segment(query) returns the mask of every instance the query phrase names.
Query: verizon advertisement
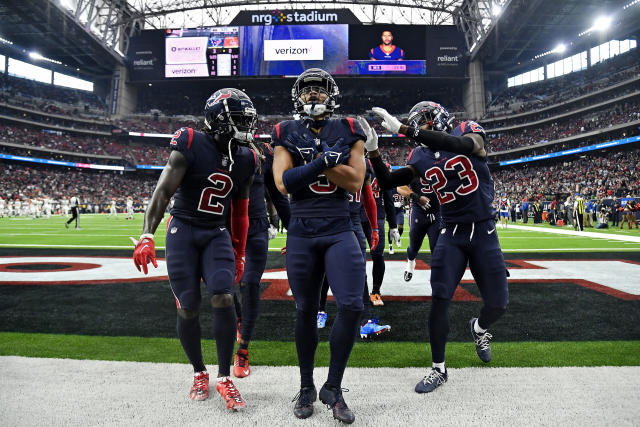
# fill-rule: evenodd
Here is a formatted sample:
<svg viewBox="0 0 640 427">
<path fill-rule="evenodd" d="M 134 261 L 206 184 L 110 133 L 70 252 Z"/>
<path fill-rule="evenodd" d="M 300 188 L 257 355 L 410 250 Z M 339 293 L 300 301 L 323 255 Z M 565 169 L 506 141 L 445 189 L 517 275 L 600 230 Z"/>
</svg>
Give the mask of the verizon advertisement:
<svg viewBox="0 0 640 427">
<path fill-rule="evenodd" d="M 308 60 L 323 60 L 323 39 L 307 39 L 305 40 L 264 40 L 264 61 L 285 61 Z"/>
<path fill-rule="evenodd" d="M 183 77 L 205 77 L 209 76 L 208 68 L 206 62 L 201 64 L 169 64 L 165 65 L 165 78 Z"/>
</svg>

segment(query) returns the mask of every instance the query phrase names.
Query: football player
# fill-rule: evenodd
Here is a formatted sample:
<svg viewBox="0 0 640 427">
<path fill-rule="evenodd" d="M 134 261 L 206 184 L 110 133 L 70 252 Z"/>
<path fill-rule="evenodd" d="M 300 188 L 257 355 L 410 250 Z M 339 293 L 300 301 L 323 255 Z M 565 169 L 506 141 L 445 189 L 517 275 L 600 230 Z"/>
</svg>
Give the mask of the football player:
<svg viewBox="0 0 640 427">
<path fill-rule="evenodd" d="M 133 201 L 132 196 L 128 196 L 126 202 L 126 214 L 125 219 L 130 220 L 128 219 L 133 220 L 134 218 L 134 214 Z"/>
<path fill-rule="evenodd" d="M 383 306 L 384 304 L 381 295 L 381 287 L 383 282 L 385 270 L 384 250 L 386 246 L 385 235 L 385 219 L 389 225 L 389 237 L 396 242 L 400 241 L 399 233 L 397 227 L 395 209 L 393 203 L 392 193 L 390 189 L 382 189 L 379 184 L 376 178 L 375 172 L 371 169 L 371 188 L 376 203 L 377 219 L 374 223 L 370 222 L 368 218 L 363 211 L 361 214 L 362 227 L 371 249 L 370 252 L 373 266 L 372 271 L 372 289 L 370 297 L 371 303 L 375 306 Z M 372 245 L 372 230 L 378 229 L 380 239 L 380 243 L 374 248 Z M 372 169 L 370 161 L 368 160 L 368 168 Z M 386 164 L 386 168 L 390 168 L 390 164 Z"/>
<path fill-rule="evenodd" d="M 353 230 L 357 238 L 366 265 L 366 249 L 367 241 L 362 227 L 361 216 L 362 209 L 370 222 L 377 222 L 377 209 L 372 190 L 370 181 L 371 171 L 367 163 L 367 168 L 365 174 L 365 180 L 361 190 L 354 193 L 349 193 L 349 204 L 351 220 L 353 225 Z M 371 338 L 387 332 L 391 329 L 389 325 L 380 325 L 378 318 L 371 316 L 371 301 L 365 275 L 365 282 L 363 292 L 363 304 L 364 308 L 361 317 L 360 338 Z M 317 319 L 317 324 L 318 328 L 324 328 L 327 320 L 326 303 L 329 285 L 326 275 L 325 276 L 321 291 L 320 306 Z M 379 234 L 377 229 L 373 229 L 371 236 L 371 243 L 370 250 L 375 251 L 379 242 Z"/>
<path fill-rule="evenodd" d="M 504 259 L 499 243 L 491 205 L 494 199 L 494 184 L 487 163 L 485 145 L 485 132 L 480 125 L 472 121 L 464 121 L 452 131 L 448 112 L 440 104 L 430 103 L 432 119 L 428 125 L 432 128 L 404 125 L 382 108 L 373 107 L 373 112 L 383 119 L 382 126 L 393 133 L 403 133 L 421 145 L 415 149 L 406 166 L 390 173 L 380 158 L 375 137 L 369 138 L 372 133 L 369 128 L 364 130 L 368 137 L 366 147 L 381 186 L 385 188 L 409 184 L 416 178 L 423 178 L 436 194 L 441 206 L 441 213 L 444 224 L 432 254 L 431 271 L 432 304 L 429 316 L 429 329 L 432 358 L 432 370 L 414 387 L 417 393 L 431 392 L 448 380 L 445 364 L 445 349 L 449 326 L 448 307 L 468 263 L 484 302 L 479 318 L 472 318 L 469 323 L 471 333 L 476 345 L 476 352 L 483 362 L 491 361 L 490 335 L 486 329 L 504 314 L 508 301 L 507 275 Z"/>
<path fill-rule="evenodd" d="M 509 215 L 509 211 L 511 207 L 511 204 L 509 200 L 504 193 L 505 192 L 501 193 L 498 206 L 501 228 L 506 229 L 508 224 Z"/>
<path fill-rule="evenodd" d="M 145 214 L 143 232 L 135 247 L 134 260 L 136 267 L 146 273 L 149 260 L 156 266 L 153 236 L 174 193 L 175 202 L 166 226 L 166 259 L 170 285 L 177 304 L 177 332 L 184 350 L 194 369 L 194 381 L 189 396 L 195 400 L 205 400 L 209 394 L 209 375 L 203 361 L 199 309 L 201 300 L 200 283 L 202 277 L 209 292 L 213 318 L 213 334 L 217 345 L 218 367 L 216 389 L 223 398 L 227 408 L 234 411 L 244 407 L 245 402 L 229 377 L 236 331 L 236 315 L 233 303 L 233 288 L 243 275 L 245 259 L 245 247 L 249 225 L 248 214 L 249 194 L 257 162 L 254 152 L 243 146 L 252 140 L 255 129 L 257 116 L 253 104 L 247 95 L 238 89 L 226 88 L 217 91 L 207 100 L 204 111 L 204 129 L 201 133 L 190 128 L 182 128 L 175 133 L 169 144 L 172 151 L 150 201 L 149 208 Z M 231 234 L 226 226 L 230 222 Z"/>
<path fill-rule="evenodd" d="M 307 418 L 313 414 L 313 404 L 317 396 L 313 378 L 314 358 L 318 342 L 317 315 L 322 281 L 325 273 L 338 307 L 338 313 L 330 335 L 330 361 L 328 378 L 318 394 L 321 401 L 332 408 L 334 417 L 349 424 L 356 418 L 343 399 L 341 384 L 345 368 L 355 340 L 363 307 L 362 296 L 365 277 L 365 263 L 350 219 L 348 193 L 358 192 L 363 184 L 365 173 L 363 130 L 354 118 L 332 119 L 339 90 L 332 76 L 324 70 L 312 68 L 299 75 L 292 88 L 292 100 L 300 119 L 280 122 L 275 126 L 272 137 L 275 148 L 273 173 L 277 185 L 282 194 L 291 194 L 291 219 L 287 230 L 286 261 L 288 280 L 297 308 L 295 335 L 301 378 L 301 389 L 295 399 L 294 415 L 299 418 Z"/>
<path fill-rule="evenodd" d="M 250 372 L 248 347 L 251 340 L 259 312 L 260 291 L 259 287 L 261 278 L 266 266 L 270 226 L 267 217 L 267 210 L 265 202 L 265 193 L 274 205 L 277 212 L 285 227 L 288 228 L 290 212 L 288 199 L 279 192 L 275 184 L 272 171 L 273 159 L 273 152 L 269 143 L 254 142 L 249 144 L 257 155 L 258 161 L 258 169 L 251 187 L 248 208 L 249 228 L 246 246 L 246 261 L 243 275 L 235 294 L 237 298 L 236 312 L 238 319 L 238 348 L 234 358 L 234 376 L 241 378 L 248 376 Z"/>
</svg>

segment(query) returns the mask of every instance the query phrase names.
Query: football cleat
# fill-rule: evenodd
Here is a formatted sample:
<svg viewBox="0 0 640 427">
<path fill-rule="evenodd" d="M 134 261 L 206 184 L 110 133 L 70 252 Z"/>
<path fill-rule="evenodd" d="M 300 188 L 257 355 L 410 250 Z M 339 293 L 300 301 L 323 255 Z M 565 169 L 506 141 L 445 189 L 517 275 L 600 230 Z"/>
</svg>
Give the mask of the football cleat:
<svg viewBox="0 0 640 427">
<path fill-rule="evenodd" d="M 405 282 L 407 282 L 411 281 L 415 269 L 416 261 L 414 260 L 407 260 L 407 265 L 404 272 L 404 278 Z"/>
<path fill-rule="evenodd" d="M 348 392 L 348 389 L 342 389 L 333 387 L 325 383 L 319 393 L 319 397 L 322 403 L 328 406 L 327 407 L 333 411 L 333 417 L 338 420 L 347 424 L 352 424 L 355 420 L 355 416 L 344 401 L 342 393 L 343 391 Z"/>
<path fill-rule="evenodd" d="M 372 305 L 377 306 L 384 306 L 384 303 L 379 293 L 371 293 L 370 298 Z"/>
<path fill-rule="evenodd" d="M 235 377 L 239 378 L 243 378 L 249 376 L 251 371 L 249 364 L 249 355 L 247 349 L 238 349 L 234 357 L 234 364 L 233 373 Z"/>
<path fill-rule="evenodd" d="M 313 413 L 313 402 L 315 402 L 317 398 L 317 393 L 316 388 L 312 386 L 313 387 L 305 387 L 301 388 L 297 395 L 291 400 L 296 402 L 294 408 L 294 415 L 300 419 L 304 419 L 310 417 Z"/>
<path fill-rule="evenodd" d="M 393 254 L 395 253 L 394 250 L 393 246 L 391 243 L 389 246 L 389 254 Z"/>
<path fill-rule="evenodd" d="M 246 406 L 246 404 L 244 400 L 229 377 L 219 377 L 216 384 L 216 389 L 223 398 L 226 404 L 226 408 L 234 412 Z"/>
<path fill-rule="evenodd" d="M 427 393 L 431 392 L 441 385 L 447 382 L 448 376 L 446 369 L 444 373 L 440 372 L 437 368 L 432 368 L 428 375 L 426 376 L 416 385 L 415 390 L 416 393 Z"/>
<path fill-rule="evenodd" d="M 190 391 L 190 397 L 191 399 L 199 401 L 207 399 L 209 395 L 209 375 L 207 371 L 203 371 L 194 374 L 194 380 L 193 385 Z"/>
<path fill-rule="evenodd" d="M 360 331 L 360 336 L 364 339 L 371 338 L 390 331 L 391 329 L 390 325 L 378 325 L 379 320 L 376 318 L 369 320 L 365 325 L 361 326 Z"/>
<path fill-rule="evenodd" d="M 491 352 L 490 340 L 492 339 L 492 335 L 487 332 L 480 334 L 476 333 L 474 327 L 475 323 L 477 322 L 477 318 L 472 318 L 469 323 L 472 336 L 474 340 L 476 348 L 476 352 L 478 356 L 482 361 L 486 363 L 490 362 L 492 357 Z"/>
<path fill-rule="evenodd" d="M 320 329 L 326 327 L 327 313 L 322 311 L 317 313 L 317 328 Z"/>
</svg>

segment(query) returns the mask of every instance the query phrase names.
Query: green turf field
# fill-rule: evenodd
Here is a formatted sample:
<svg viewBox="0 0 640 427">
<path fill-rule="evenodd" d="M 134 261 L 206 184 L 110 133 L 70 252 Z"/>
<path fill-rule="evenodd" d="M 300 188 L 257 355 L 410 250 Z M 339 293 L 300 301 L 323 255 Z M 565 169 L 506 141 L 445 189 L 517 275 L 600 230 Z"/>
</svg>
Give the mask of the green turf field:
<svg viewBox="0 0 640 427">
<path fill-rule="evenodd" d="M 143 215 L 137 213 L 134 220 L 125 220 L 122 214 L 116 219 L 110 219 L 105 215 L 81 215 L 80 221 L 81 229 L 77 230 L 73 228 L 65 229 L 63 217 L 55 216 L 49 219 L 13 218 L 0 218 L 0 247 L 26 247 L 33 248 L 44 247 L 65 249 L 82 248 L 105 249 L 122 249 L 133 248 L 129 236 L 138 238 L 142 230 Z M 604 251 L 633 251 L 640 250 L 640 242 L 629 242 L 610 240 L 605 237 L 598 238 L 558 235 L 540 232 L 505 229 L 497 228 L 503 252 L 522 252 L 533 251 L 537 252 Z M 598 230 L 587 227 L 587 231 L 605 232 L 623 235 L 640 236 L 640 230 L 634 229 L 630 231 L 626 229 L 622 231 L 617 228 L 605 230 Z M 280 250 L 286 243 L 286 236 L 281 234 L 269 243 L 270 250 Z M 156 249 L 164 249 L 164 222 L 156 233 Z M 408 232 L 402 235 L 402 249 L 406 249 L 408 242 Z M 546 225 L 537 225 L 542 230 L 553 227 Z M 422 252 L 429 252 L 428 245 L 424 245 Z"/>
<path fill-rule="evenodd" d="M 175 334 L 175 306 L 167 282 L 64 286 L 38 285 L 0 286 L 0 355 L 164 362 L 187 362 Z M 623 301 L 593 290 L 580 287 L 570 281 L 554 283 L 515 283 L 510 286 L 510 305 L 506 315 L 492 330 L 495 334 L 493 366 L 559 366 L 640 365 L 640 300 Z M 122 214 L 116 221 L 103 215 L 81 215 L 80 230 L 64 227 L 64 218 L 56 215 L 50 219 L 0 218 L 0 256 L 50 255 L 86 255 L 129 256 L 133 247 L 128 236 L 138 238 L 142 228 L 142 215 L 138 213 L 133 221 L 127 221 Z M 391 301 L 374 313 L 393 326 L 392 333 L 373 342 L 356 342 L 350 366 L 427 366 L 429 361 L 426 324 L 429 302 Z M 540 231 L 497 229 L 509 268 L 512 260 L 535 259 L 624 259 L 636 263 L 640 262 L 640 242 L 613 240 L 605 234 L 602 238 L 579 235 L 556 235 L 544 231 L 559 228 L 535 224 Z M 297 365 L 293 335 L 294 301 L 263 300 L 252 349 L 252 364 Z M 447 361 L 450 367 L 480 366 L 467 331 L 467 320 L 479 310 L 481 302 L 452 302 L 450 343 L 447 348 Z M 205 356 L 208 364 L 215 363 L 215 346 L 208 335 L 211 322 L 210 308 L 203 304 L 202 317 Z M 285 245 L 286 235 L 280 235 L 271 241 L 267 269 L 283 269 L 284 257 L 278 252 Z M 326 366 L 328 362 L 328 338 L 336 306 L 328 305 L 329 318 L 328 327 L 321 331 L 317 363 Z M 640 230 L 598 230 L 589 228 L 585 231 L 639 237 Z M 404 260 L 409 232 L 402 236 L 402 246 L 386 259 Z M 163 257 L 165 224 L 161 224 L 156 235 L 158 255 Z M 475 283 L 464 283 L 461 288 L 479 298 Z M 429 262 L 428 246 L 425 242 L 420 259 Z"/>
</svg>

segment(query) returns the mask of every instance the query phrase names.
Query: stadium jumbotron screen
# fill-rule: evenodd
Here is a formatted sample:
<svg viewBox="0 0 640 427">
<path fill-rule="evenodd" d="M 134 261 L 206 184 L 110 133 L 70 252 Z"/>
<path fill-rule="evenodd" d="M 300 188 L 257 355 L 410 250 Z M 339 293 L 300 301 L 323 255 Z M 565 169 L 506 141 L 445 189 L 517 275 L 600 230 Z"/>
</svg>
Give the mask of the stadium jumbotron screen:
<svg viewBox="0 0 640 427">
<path fill-rule="evenodd" d="M 155 80 L 165 78 L 261 77 L 295 75 L 310 67 L 320 67 L 335 75 L 414 75 L 432 77 L 448 76 L 461 77 L 465 76 L 465 59 L 462 34 L 453 27 L 445 26 L 355 25 L 338 24 L 328 25 L 233 26 L 189 29 L 146 30 L 139 36 L 132 38 L 129 56 L 132 80 Z"/>
</svg>

